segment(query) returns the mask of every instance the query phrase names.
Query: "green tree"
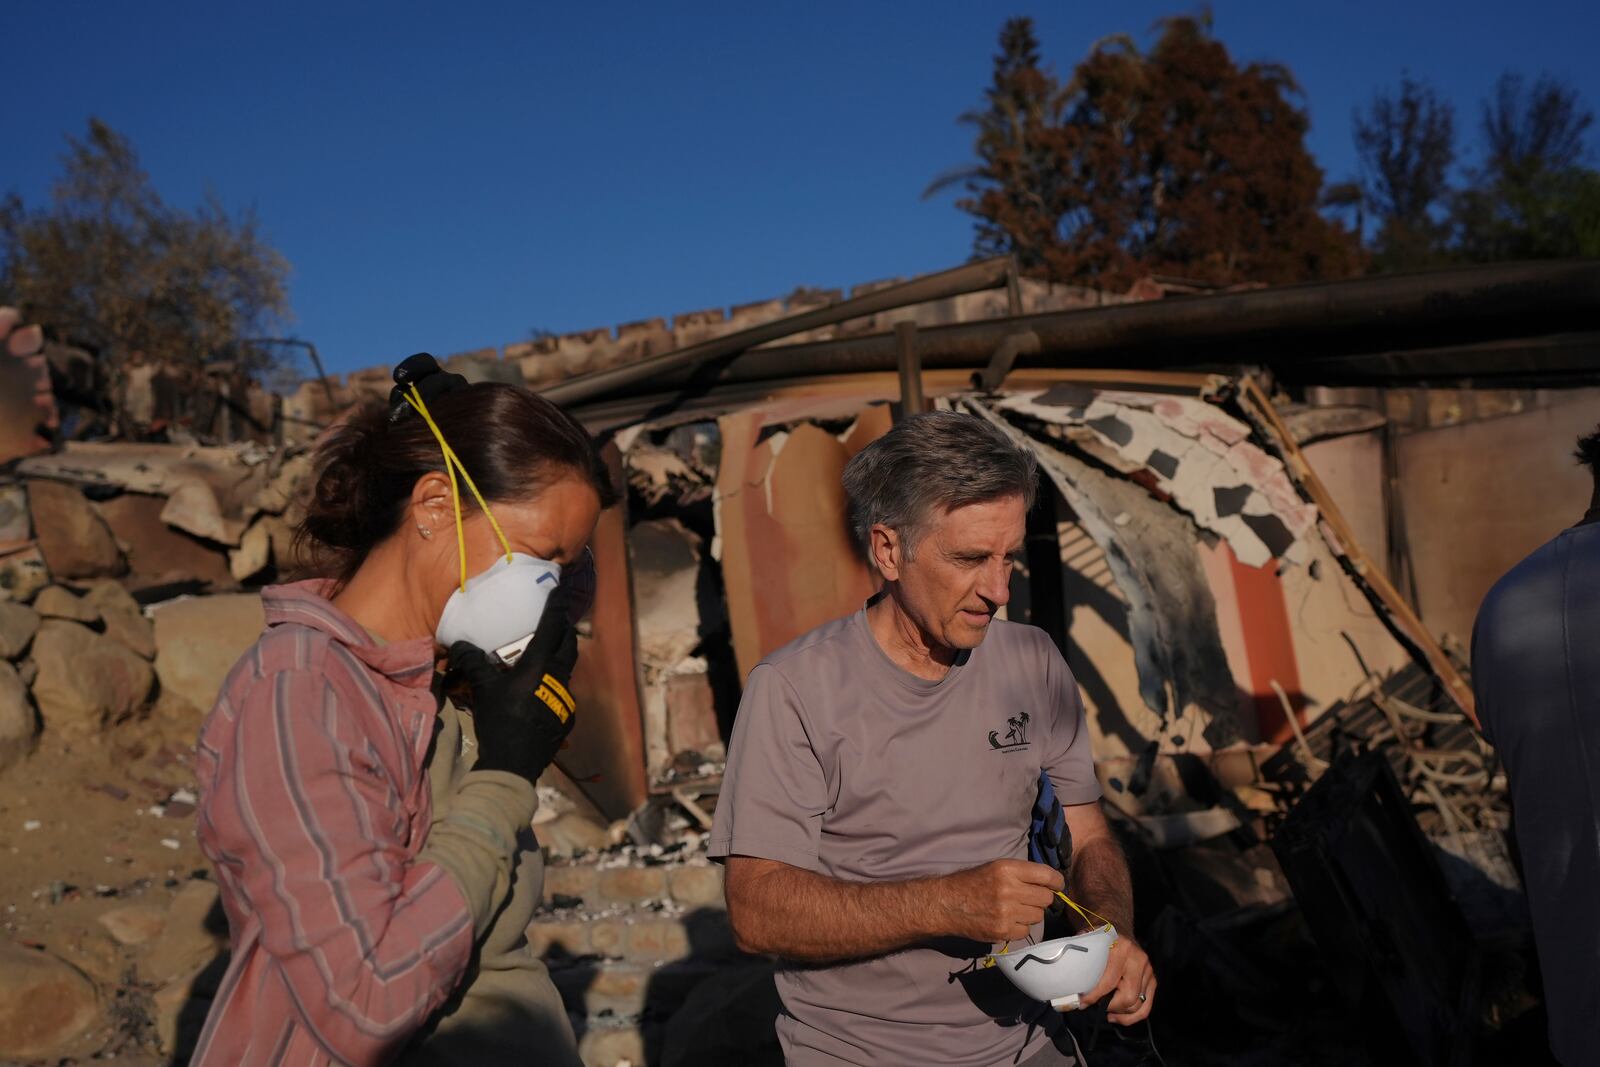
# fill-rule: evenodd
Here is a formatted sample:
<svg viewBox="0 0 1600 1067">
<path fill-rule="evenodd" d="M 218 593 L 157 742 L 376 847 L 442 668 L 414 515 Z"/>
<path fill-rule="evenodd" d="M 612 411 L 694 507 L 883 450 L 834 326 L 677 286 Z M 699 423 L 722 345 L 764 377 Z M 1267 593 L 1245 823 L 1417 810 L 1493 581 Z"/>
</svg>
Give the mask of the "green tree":
<svg viewBox="0 0 1600 1067">
<path fill-rule="evenodd" d="M 1032 274 L 1046 271 L 1059 226 L 1062 168 L 1056 156 L 1059 141 L 1056 130 L 1062 101 L 1061 86 L 1051 71 L 1043 66 L 1032 18 L 1011 18 L 1002 26 L 991 86 L 985 93 L 985 108 L 962 114 L 959 121 L 976 129 L 975 148 L 978 164 L 954 169 L 936 178 L 924 193 L 925 197 L 960 183 L 968 192 L 956 205 L 977 218 L 973 252 L 980 257 L 1014 253 L 1022 269 Z"/>
<path fill-rule="evenodd" d="M 1373 264 L 1376 269 L 1407 269 L 1425 267 L 1448 257 L 1449 226 L 1443 216 L 1450 198 L 1449 173 L 1456 156 L 1454 108 L 1427 85 L 1404 74 L 1398 90 L 1378 92 L 1364 112 L 1357 111 L 1352 120 L 1366 206 L 1376 224 Z"/>
<path fill-rule="evenodd" d="M 1360 268 L 1360 252 L 1353 234 L 1319 214 L 1322 174 L 1304 146 L 1308 117 L 1293 101 L 1300 92 L 1288 70 L 1277 64 L 1237 65 L 1203 20 L 1185 17 L 1164 20 L 1156 44 L 1146 53 L 1125 35 L 1098 42 L 1063 86 L 1039 67 L 1037 46 L 1024 19 L 1006 23 L 987 110 L 967 118 L 978 125 L 977 166 L 959 174 L 969 194 L 957 204 L 977 218 L 975 252 L 1014 251 L 1029 272 L 1055 280 L 1118 288 L 1146 274 L 1167 274 L 1219 285 L 1248 281 L 1276 283 L 1348 275 Z"/>
<path fill-rule="evenodd" d="M 0 302 L 16 304 L 54 340 L 82 344 L 101 353 L 138 350 L 194 365 L 219 356 L 236 360 L 244 370 L 266 371 L 271 363 L 267 352 L 244 343 L 244 339 L 270 332 L 287 313 L 287 263 L 262 237 L 252 214 L 231 215 L 211 196 L 192 213 L 169 207 L 154 189 L 130 142 L 101 120 L 91 118 L 85 138 L 68 137 L 69 148 L 48 206 L 30 209 L 13 193 L 0 207 Z"/>
<path fill-rule="evenodd" d="M 1541 77 L 1529 88 L 1521 75 L 1507 72 L 1498 80 L 1493 95 L 1482 104 L 1483 164 L 1471 173 L 1472 183 L 1457 196 L 1452 220 L 1460 256 L 1475 261 L 1600 255 L 1600 173 L 1584 166 L 1585 135 L 1594 124 L 1594 115 L 1582 103 L 1575 89 L 1549 77 Z"/>
</svg>

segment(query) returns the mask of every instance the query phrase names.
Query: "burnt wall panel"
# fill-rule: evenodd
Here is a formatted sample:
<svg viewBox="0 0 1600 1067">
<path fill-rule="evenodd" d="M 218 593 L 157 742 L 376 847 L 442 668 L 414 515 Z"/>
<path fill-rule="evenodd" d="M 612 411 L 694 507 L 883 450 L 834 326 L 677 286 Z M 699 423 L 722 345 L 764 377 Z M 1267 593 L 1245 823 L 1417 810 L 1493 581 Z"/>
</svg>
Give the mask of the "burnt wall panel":
<svg viewBox="0 0 1600 1067">
<path fill-rule="evenodd" d="M 580 654 L 572 685 L 579 707 L 579 719 L 567 749 L 560 756 L 561 767 L 578 782 L 584 794 L 609 818 L 621 818 L 644 801 L 646 793 L 644 747 L 637 666 L 638 654 L 633 612 L 625 501 L 602 513 L 591 542 L 596 564 L 596 596 L 589 623 L 590 636 L 580 638 Z M 620 459 L 614 446 L 608 446 L 604 453 L 616 484 L 624 484 Z"/>
<path fill-rule="evenodd" d="M 1339 510 L 1350 524 L 1371 559 L 1381 562 L 1387 559 L 1388 551 L 1383 486 L 1384 472 L 1381 431 L 1374 430 L 1315 441 L 1302 447 L 1306 457 L 1333 497 Z"/>
<path fill-rule="evenodd" d="M 1592 478 L 1572 458 L 1574 440 L 1600 423 L 1600 388 L 1541 395 L 1538 406 L 1526 412 L 1403 434 L 1398 438 L 1401 487 L 1421 617 L 1432 633 L 1468 640 L 1478 606 L 1492 584 L 1521 559 L 1582 516 L 1591 496 Z"/>
<path fill-rule="evenodd" d="M 857 610 L 876 588 L 864 562 L 854 548 L 847 530 L 845 500 L 840 477 L 852 450 L 832 434 L 811 423 L 765 433 L 762 412 L 744 412 L 719 419 L 723 442 L 722 464 L 718 478 L 718 530 L 731 627 L 741 678 L 766 654 L 821 624 Z M 849 435 L 852 449 L 865 446 L 858 433 Z"/>
</svg>

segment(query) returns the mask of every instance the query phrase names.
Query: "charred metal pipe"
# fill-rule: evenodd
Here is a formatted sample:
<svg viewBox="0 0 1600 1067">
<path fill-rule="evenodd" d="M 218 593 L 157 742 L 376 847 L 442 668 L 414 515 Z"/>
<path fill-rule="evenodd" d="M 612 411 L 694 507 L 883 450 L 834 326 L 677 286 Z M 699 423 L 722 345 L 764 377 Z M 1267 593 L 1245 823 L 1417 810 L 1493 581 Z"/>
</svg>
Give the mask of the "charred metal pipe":
<svg viewBox="0 0 1600 1067">
<path fill-rule="evenodd" d="M 1030 330 L 1007 335 L 991 356 L 987 366 L 982 372 L 974 372 L 973 386 L 991 394 L 999 389 L 1013 368 L 1018 357 L 1025 354 L 1033 355 L 1039 352 L 1039 337 Z"/>
<path fill-rule="evenodd" d="M 911 320 L 896 323 L 894 329 L 897 351 L 897 367 L 899 376 L 902 414 L 906 416 L 919 413 L 925 409 L 921 362 L 917 346 L 917 324 Z"/>
<path fill-rule="evenodd" d="M 1500 357 L 1524 350 L 1514 344 L 1496 351 L 1492 342 L 1600 331 L 1600 259 L 1488 265 L 1229 293 L 1173 297 L 1162 300 L 920 328 L 917 347 L 925 370 L 983 369 L 1009 335 L 1031 331 L 1038 339 L 1038 351 L 1019 353 L 1015 367 L 1161 368 L 1267 363 L 1282 377 L 1352 381 L 1482 376 L 1523 372 L 1531 369 L 1498 363 Z M 752 349 L 728 358 L 715 372 L 715 384 L 896 370 L 896 341 L 891 332 L 844 339 Z M 689 383 L 688 360 L 659 371 L 656 360 L 576 378 L 545 393 L 566 403 L 668 393 Z M 1561 370 L 1568 373 L 1600 370 L 1600 349 L 1584 346 L 1583 352 L 1564 351 Z M 1470 370 L 1456 369 L 1447 359 L 1467 348 L 1475 354 Z M 1396 353 L 1431 351 L 1439 358 L 1398 359 Z M 687 357 L 695 348 L 658 358 Z M 605 376 L 605 388 L 587 384 Z"/>
<path fill-rule="evenodd" d="M 698 368 L 774 340 L 884 311 L 1005 286 L 1010 273 L 1010 257 L 999 257 L 928 275 L 820 308 L 790 316 L 636 362 L 572 378 L 541 390 L 543 397 L 563 406 L 628 395 L 643 389 L 656 391 L 665 377 L 683 383 Z M 889 338 L 891 368 L 894 364 L 893 335 L 883 335 Z"/>
</svg>

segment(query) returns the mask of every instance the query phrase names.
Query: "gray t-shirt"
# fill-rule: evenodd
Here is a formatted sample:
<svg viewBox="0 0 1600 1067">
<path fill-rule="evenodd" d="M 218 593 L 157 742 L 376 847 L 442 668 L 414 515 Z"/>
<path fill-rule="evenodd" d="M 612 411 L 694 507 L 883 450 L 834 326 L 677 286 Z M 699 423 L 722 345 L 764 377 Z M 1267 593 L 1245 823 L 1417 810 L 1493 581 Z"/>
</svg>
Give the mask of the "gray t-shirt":
<svg viewBox="0 0 1600 1067">
<path fill-rule="evenodd" d="M 712 858 L 742 855 L 776 860 L 833 878 L 854 881 L 902 880 L 944 875 L 997 859 L 1026 859 L 1031 810 L 1041 771 L 1047 771 L 1063 806 L 1099 799 L 1079 691 L 1066 663 L 1043 631 L 996 619 L 983 642 L 938 682 L 919 679 L 893 664 L 879 646 L 862 611 L 812 631 L 759 663 L 750 674 L 738 714 L 709 848 Z M 1059 1018 L 1045 1006 L 1020 995 L 996 969 L 975 970 L 970 963 L 998 947 L 950 937 L 877 958 L 829 966 L 784 965 L 777 976 L 784 1007 L 777 1030 L 789 1064 L 938 1064 L 973 1067 L 1018 1063 L 1043 1047 Z"/>
</svg>

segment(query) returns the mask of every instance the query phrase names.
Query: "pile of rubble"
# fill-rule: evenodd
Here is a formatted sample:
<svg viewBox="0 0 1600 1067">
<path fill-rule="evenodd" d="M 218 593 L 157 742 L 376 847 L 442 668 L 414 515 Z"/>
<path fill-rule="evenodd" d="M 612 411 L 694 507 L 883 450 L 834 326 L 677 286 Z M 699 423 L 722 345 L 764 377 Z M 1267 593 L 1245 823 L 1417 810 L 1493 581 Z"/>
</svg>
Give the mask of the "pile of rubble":
<svg viewBox="0 0 1600 1067">
<path fill-rule="evenodd" d="M 68 483 L 31 478 L 0 484 L 0 652 L 0 768 L 16 762 L 36 745 L 41 729 L 67 743 L 87 740 L 147 712 L 154 698 L 183 703 L 191 713 L 211 705 L 219 670 L 230 666 L 241 636 L 259 634 L 260 613 L 254 597 L 240 596 L 185 602 L 172 593 L 206 588 L 207 579 L 174 566 L 172 555 L 150 547 L 141 524 L 125 524 L 117 518 L 163 507 L 159 502 L 127 501 L 132 507 L 114 508 L 92 502 L 80 489 Z M 222 553 L 195 540 L 189 554 Z M 268 515 L 251 528 L 282 521 L 279 515 Z M 232 584 L 224 570 L 215 584 L 225 588 Z"/>
<path fill-rule="evenodd" d="M 544 957 L 571 1016 L 585 1063 L 608 1066 L 622 1062 L 679 1067 L 702 1063 L 782 1064 L 772 1025 L 778 1008 L 772 961 L 742 955 L 735 948 L 724 904 L 721 871 L 704 857 L 702 839 L 691 833 L 675 845 L 624 846 L 555 861 L 546 868 L 545 903 L 528 932 L 531 945 Z"/>
<path fill-rule="evenodd" d="M 252 580 L 271 567 L 286 568 L 293 565 L 292 529 L 297 517 L 296 493 L 304 491 L 311 460 L 304 452 L 270 450 L 254 443 L 218 446 L 69 441 L 60 451 L 21 460 L 15 474 L 33 484 L 61 486 L 60 490 L 47 490 L 80 526 L 68 532 L 78 539 L 68 542 L 89 556 L 62 558 L 54 568 L 45 557 L 46 570 L 63 577 L 113 576 L 137 590 L 186 581 L 214 589 Z M 99 524 L 91 523 L 77 499 L 86 495 L 96 501 Z M 76 498 L 65 487 L 78 489 Z"/>
</svg>

